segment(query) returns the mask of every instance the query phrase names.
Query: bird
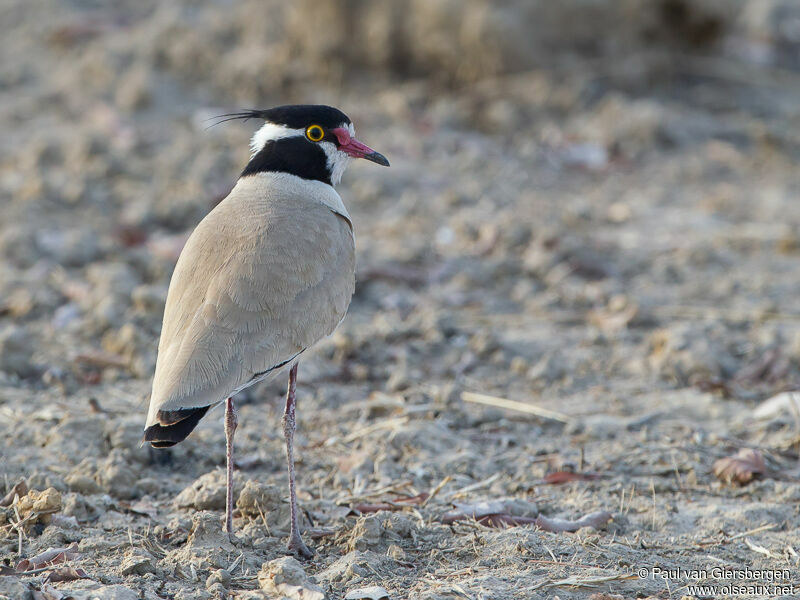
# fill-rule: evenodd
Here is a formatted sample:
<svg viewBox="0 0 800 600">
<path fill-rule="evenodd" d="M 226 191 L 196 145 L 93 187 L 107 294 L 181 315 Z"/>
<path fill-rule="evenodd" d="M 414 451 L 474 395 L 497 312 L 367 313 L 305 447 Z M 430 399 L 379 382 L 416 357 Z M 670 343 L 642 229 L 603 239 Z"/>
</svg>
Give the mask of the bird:
<svg viewBox="0 0 800 600">
<path fill-rule="evenodd" d="M 357 157 L 389 167 L 386 157 L 356 139 L 352 121 L 342 111 L 327 105 L 288 105 L 220 115 L 221 121 L 259 119 L 265 121 L 250 139 L 251 157 L 228 195 L 199 222 L 182 249 L 169 284 L 143 441 L 155 448 L 170 447 L 184 440 L 210 409 L 225 403 L 224 425 L 226 441 L 226 509 L 224 530 L 233 538 L 233 494 L 234 434 L 239 423 L 234 398 L 239 391 L 288 369 L 288 386 L 282 424 L 286 448 L 290 510 L 289 551 L 305 559 L 314 556 L 299 532 L 295 481 L 294 444 L 298 363 L 302 353 L 333 332 L 345 317 L 355 288 L 355 240 L 351 218 L 336 188 L 350 162 Z"/>
</svg>

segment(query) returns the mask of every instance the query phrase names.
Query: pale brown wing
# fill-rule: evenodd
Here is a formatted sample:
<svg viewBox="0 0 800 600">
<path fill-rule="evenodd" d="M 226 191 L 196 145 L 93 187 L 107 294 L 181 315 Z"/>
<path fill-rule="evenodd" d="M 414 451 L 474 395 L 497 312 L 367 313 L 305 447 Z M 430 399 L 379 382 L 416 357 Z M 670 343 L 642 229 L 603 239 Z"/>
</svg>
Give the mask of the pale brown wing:
<svg viewBox="0 0 800 600">
<path fill-rule="evenodd" d="M 244 178 L 224 201 L 204 219 L 190 237 L 178 261 L 168 293 L 147 425 L 157 422 L 157 412 L 207 406 L 222 401 L 253 378 L 287 361 L 332 332 L 344 316 L 354 290 L 355 253 L 350 221 L 313 197 L 301 186 L 287 190 L 263 190 L 263 179 L 250 187 Z"/>
</svg>

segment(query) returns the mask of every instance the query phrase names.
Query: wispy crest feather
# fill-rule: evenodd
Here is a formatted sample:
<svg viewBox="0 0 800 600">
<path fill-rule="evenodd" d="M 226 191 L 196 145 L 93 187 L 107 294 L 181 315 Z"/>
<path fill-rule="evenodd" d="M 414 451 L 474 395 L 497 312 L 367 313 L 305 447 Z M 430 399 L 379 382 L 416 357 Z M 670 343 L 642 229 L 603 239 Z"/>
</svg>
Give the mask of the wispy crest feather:
<svg viewBox="0 0 800 600">
<path fill-rule="evenodd" d="M 243 120 L 245 121 L 256 118 L 265 119 L 267 115 L 265 110 L 257 109 L 246 109 L 246 110 L 218 115 L 211 117 L 207 120 L 221 119 L 209 125 L 206 129 L 213 127 L 222 123 L 234 120 Z"/>
</svg>

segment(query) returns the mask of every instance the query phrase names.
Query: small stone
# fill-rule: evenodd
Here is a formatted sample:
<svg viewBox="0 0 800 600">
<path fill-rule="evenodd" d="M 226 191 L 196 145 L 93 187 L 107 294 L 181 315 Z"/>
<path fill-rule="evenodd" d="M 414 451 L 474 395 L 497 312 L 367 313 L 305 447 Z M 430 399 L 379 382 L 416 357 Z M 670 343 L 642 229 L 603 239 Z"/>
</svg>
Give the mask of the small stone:
<svg viewBox="0 0 800 600">
<path fill-rule="evenodd" d="M 113 497 L 124 499 L 129 499 L 137 497 L 139 493 L 136 483 L 138 479 L 137 471 L 134 465 L 127 460 L 124 451 L 114 449 L 100 467 L 98 471 L 99 482 L 102 488 Z"/>
<path fill-rule="evenodd" d="M 29 586 L 16 577 L 6 576 L 0 578 L 0 600 L 32 600 L 32 595 Z"/>
<path fill-rule="evenodd" d="M 27 377 L 32 376 L 37 372 L 31 361 L 34 350 L 34 341 L 30 333 L 23 327 L 11 324 L 4 327 L 0 330 L 0 371 L 16 374 L 20 377 Z"/>
<path fill-rule="evenodd" d="M 73 267 L 83 266 L 98 258 L 103 253 L 99 241 L 99 237 L 94 230 L 88 229 L 54 230 L 44 229 L 36 233 L 35 242 L 37 247 L 42 253 L 63 265 Z"/>
<path fill-rule="evenodd" d="M 283 557 L 263 564 L 258 576 L 258 580 L 261 587 L 267 593 L 274 594 L 296 600 L 324 600 L 325 594 L 320 586 L 313 581 L 304 571 L 301 564 L 294 557 Z"/>
<path fill-rule="evenodd" d="M 282 501 L 283 494 L 280 488 L 274 485 L 261 483 L 248 479 L 236 502 L 236 506 L 242 515 L 260 519 L 262 514 L 266 520 L 267 527 L 273 532 L 289 531 L 290 513 L 290 506 Z"/>
<path fill-rule="evenodd" d="M 390 596 L 385 588 L 378 586 L 371 586 L 369 587 L 359 588 L 352 590 L 345 595 L 344 600 L 389 600 Z"/>
<path fill-rule="evenodd" d="M 206 581 L 206 586 L 209 591 L 211 591 L 211 587 L 218 584 L 226 589 L 230 587 L 231 581 L 231 574 L 225 569 L 217 569 L 210 574 Z"/>
<path fill-rule="evenodd" d="M 397 561 L 407 561 L 407 556 L 405 552 L 401 547 L 396 544 L 391 544 L 387 550 L 387 556 Z"/>
<path fill-rule="evenodd" d="M 23 288 L 18 288 L 10 292 L 5 302 L 5 307 L 12 318 L 18 318 L 23 317 L 29 313 L 34 307 L 34 300 L 30 290 Z"/>
<path fill-rule="evenodd" d="M 226 496 L 226 479 L 224 471 L 218 469 L 203 475 L 179 493 L 174 502 L 175 506 L 179 508 L 193 508 L 199 510 L 220 510 L 225 508 Z"/>
<path fill-rule="evenodd" d="M 163 285 L 143 284 L 134 289 L 131 296 L 135 310 L 145 313 L 158 313 L 163 310 L 167 294 L 167 286 Z"/>
<path fill-rule="evenodd" d="M 149 72 L 145 67 L 138 66 L 129 70 L 126 75 L 119 84 L 116 91 L 115 98 L 116 104 L 122 109 L 131 112 L 146 107 L 149 103 L 151 99 L 150 89 Z"/>
<path fill-rule="evenodd" d="M 39 515 L 29 522 L 37 522 L 48 523 L 52 514 L 62 509 L 62 501 L 61 494 L 54 488 L 49 488 L 43 491 L 31 490 L 22 498 L 18 502 L 17 509 L 23 519 L 29 515 L 34 514 Z"/>
<path fill-rule="evenodd" d="M 89 593 L 85 597 L 82 593 L 80 597 L 92 598 L 90 600 L 139 600 L 139 593 L 130 588 L 119 585 L 111 585 L 109 586 L 102 586 L 89 590 Z"/>
<path fill-rule="evenodd" d="M 198 547 L 212 547 L 216 549 L 233 548 L 230 542 L 228 535 L 224 533 L 221 527 L 220 516 L 218 513 L 209 511 L 201 511 L 192 515 L 191 528 L 187 543 L 187 548 Z"/>
<path fill-rule="evenodd" d="M 97 494 L 102 492 L 102 489 L 92 476 L 74 471 L 66 476 L 65 481 L 71 491 L 87 495 Z"/>
<path fill-rule="evenodd" d="M 353 527 L 349 544 L 349 550 L 354 550 L 363 551 L 376 546 L 380 543 L 383 532 L 383 528 L 381 524 L 381 520 L 377 515 L 361 516 Z"/>
<path fill-rule="evenodd" d="M 523 375 L 527 372 L 529 368 L 529 364 L 527 360 L 520 356 L 516 356 L 511 359 L 510 366 L 510 370 L 514 373 L 518 375 Z"/>
<path fill-rule="evenodd" d="M 282 503 L 282 493 L 276 485 L 259 483 L 248 479 L 236 503 L 236 507 L 240 510 L 242 514 L 252 516 L 258 516 L 273 510 Z"/>
<path fill-rule="evenodd" d="M 228 591 L 220 582 L 215 582 L 206 588 L 211 595 L 214 600 L 226 600 L 229 596 Z"/>
<path fill-rule="evenodd" d="M 130 575 L 144 575 L 147 573 L 155 573 L 156 569 L 154 563 L 154 558 L 151 554 L 144 550 L 138 549 L 132 549 L 127 552 L 122 562 L 120 569 L 121 575 L 125 576 Z"/>
</svg>

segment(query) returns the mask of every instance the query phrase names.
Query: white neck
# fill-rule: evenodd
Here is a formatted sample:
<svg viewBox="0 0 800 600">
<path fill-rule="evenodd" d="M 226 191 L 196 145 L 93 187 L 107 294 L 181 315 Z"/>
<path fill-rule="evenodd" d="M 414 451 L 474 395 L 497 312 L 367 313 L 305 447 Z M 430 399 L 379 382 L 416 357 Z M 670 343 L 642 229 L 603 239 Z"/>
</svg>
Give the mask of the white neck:
<svg viewBox="0 0 800 600">
<path fill-rule="evenodd" d="M 317 180 L 305 179 L 289 173 L 281 172 L 262 172 L 242 177 L 238 180 L 231 193 L 247 193 L 272 198 L 276 196 L 283 197 L 301 196 L 301 197 L 316 200 L 343 217 L 352 225 L 352 221 L 340 195 L 331 185 Z"/>
</svg>

